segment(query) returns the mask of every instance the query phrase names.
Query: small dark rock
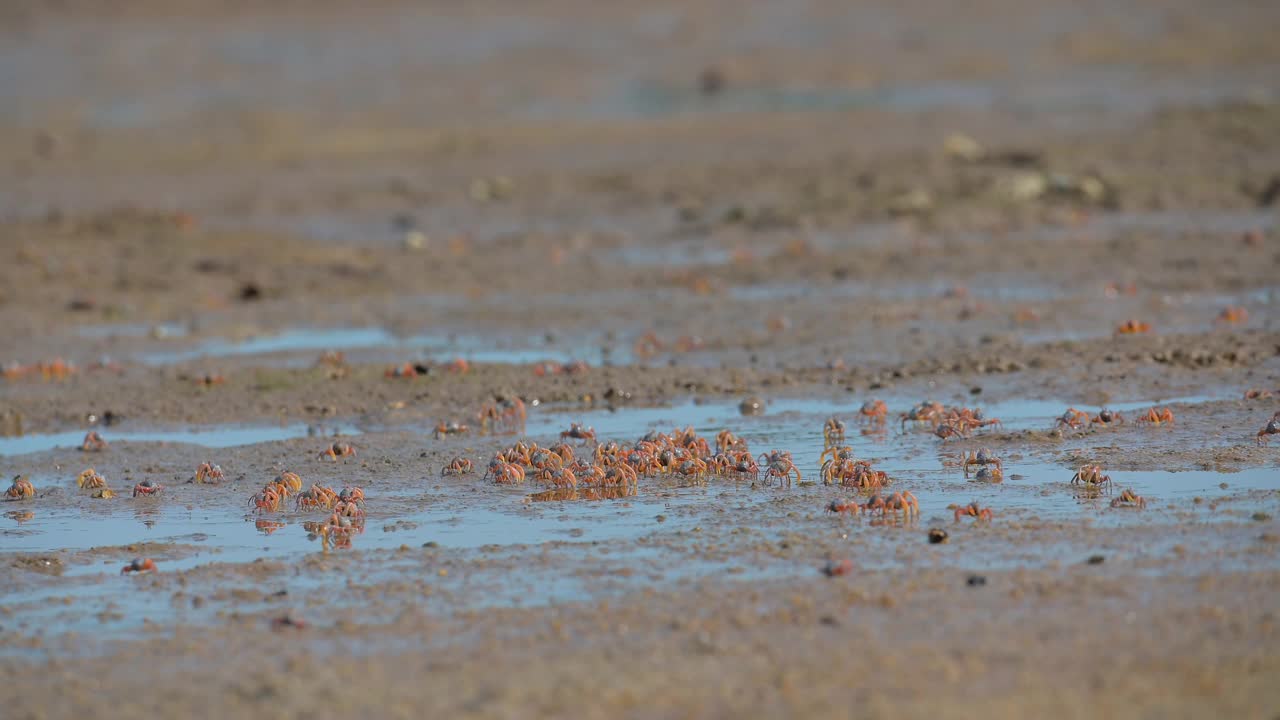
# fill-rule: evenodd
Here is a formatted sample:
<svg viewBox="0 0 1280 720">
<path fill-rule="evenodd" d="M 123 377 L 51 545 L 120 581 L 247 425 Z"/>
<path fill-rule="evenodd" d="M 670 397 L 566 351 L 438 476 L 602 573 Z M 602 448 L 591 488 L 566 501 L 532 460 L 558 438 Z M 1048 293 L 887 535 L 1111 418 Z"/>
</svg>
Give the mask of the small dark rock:
<svg viewBox="0 0 1280 720">
<path fill-rule="evenodd" d="M 946 544 L 949 540 L 949 535 L 945 530 L 938 528 L 933 528 L 928 531 L 928 540 L 930 544 Z"/>
<path fill-rule="evenodd" d="M 1105 563 L 1105 557 L 1102 555 L 1091 555 L 1087 560 L 1087 564 L 1092 565 L 1099 565 Z"/>
<path fill-rule="evenodd" d="M 239 299 L 243 302 L 251 302 L 259 300 L 263 297 L 263 292 L 260 286 L 253 282 L 249 282 L 242 285 L 239 290 L 238 295 Z"/>
<path fill-rule="evenodd" d="M 439 547 L 438 542 L 434 541 L 430 541 L 423 543 L 422 548 L 435 548 Z"/>
<path fill-rule="evenodd" d="M 723 71 L 715 67 L 707 67 L 700 74 L 698 80 L 699 91 L 704 95 L 708 96 L 717 94 L 723 90 L 727 83 L 727 79 Z"/>
<path fill-rule="evenodd" d="M 1280 197 L 1280 175 L 1274 175 L 1257 195 L 1257 202 L 1260 207 L 1269 207 L 1275 204 Z"/>
<path fill-rule="evenodd" d="M 212 273 L 225 273 L 233 270 L 233 265 L 214 258 L 198 259 L 192 266 L 196 272 L 209 274 Z"/>
<path fill-rule="evenodd" d="M 739 410 L 741 414 L 745 416 L 760 415 L 765 412 L 765 405 L 764 401 L 757 397 L 752 396 L 741 401 L 739 405 Z"/>
<path fill-rule="evenodd" d="M 972 575 L 967 578 L 967 586 L 974 587 L 984 586 L 987 584 L 987 580 L 985 576 L 977 575 Z"/>
</svg>

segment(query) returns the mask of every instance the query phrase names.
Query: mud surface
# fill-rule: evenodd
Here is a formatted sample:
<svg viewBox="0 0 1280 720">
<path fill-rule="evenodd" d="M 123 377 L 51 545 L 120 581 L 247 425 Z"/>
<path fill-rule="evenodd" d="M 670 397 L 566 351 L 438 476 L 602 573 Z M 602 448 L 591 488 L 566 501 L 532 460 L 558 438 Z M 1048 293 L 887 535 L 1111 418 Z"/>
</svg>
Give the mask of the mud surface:
<svg viewBox="0 0 1280 720">
<path fill-rule="evenodd" d="M 1280 583 L 1280 436 L 1257 435 L 1280 409 L 1280 52 L 1272 37 L 1280 12 L 1266 4 L 1165 2 L 1142 5 L 980 2 L 953 16 L 931 3 L 659 3 L 602 8 L 572 0 L 527 4 L 341 3 L 142 2 L 102 10 L 92 3 L 8 3 L 0 23 L 0 314 L 0 477 L 27 476 L 35 497 L 0 503 L 0 669 L 0 704 L 10 718 L 153 715 L 530 717 L 903 716 L 1272 717 L 1279 705 L 1276 601 Z M 552 446 L 573 422 L 628 446 L 646 433 L 690 427 L 709 440 L 729 428 L 758 452 L 789 450 L 802 477 L 648 475 L 633 489 L 495 484 L 482 478 L 490 457 L 520 439 Z M 848 423 L 846 445 L 920 500 L 920 516 L 830 513 L 831 502 L 870 502 L 870 493 L 822 483 L 823 422 L 834 416 Z M 250 499 L 284 470 L 323 486 L 364 488 L 364 519 L 334 543 L 322 509 L 256 510 Z M 900 417 L 923 399 L 978 408 L 1001 424 L 948 440 Z M 529 409 L 523 429 L 486 431 L 481 407 L 518 396 Z M 977 481 L 961 463 L 980 447 L 1002 458 L 1003 482 Z M 1066 408 L 1121 413 L 1124 424 L 1058 424 Z M 1081 466 L 1099 464 L 1112 482 L 1097 491 L 1070 482 Z M 93 467 L 118 496 L 99 499 L 75 480 Z M 859 423 L 858 408 L 876 398 L 889 407 L 885 425 Z M 991 522 L 956 521 L 953 508 L 974 502 L 995 512 Z M 136 556 L 155 560 L 157 573 L 120 574 Z M 218 483 L 193 482 L 201 462 L 221 466 Z M 357 453 L 334 461 L 318 454 L 336 441 Z M 475 462 L 470 474 L 441 475 L 455 457 Z M 1125 489 L 1143 497 L 1146 507 L 1112 507 Z M 1174 422 L 1139 422 L 1151 407 L 1170 409 Z M 437 436 L 440 422 L 467 424 L 467 432 Z M 79 449 L 92 429 L 109 447 Z"/>
</svg>

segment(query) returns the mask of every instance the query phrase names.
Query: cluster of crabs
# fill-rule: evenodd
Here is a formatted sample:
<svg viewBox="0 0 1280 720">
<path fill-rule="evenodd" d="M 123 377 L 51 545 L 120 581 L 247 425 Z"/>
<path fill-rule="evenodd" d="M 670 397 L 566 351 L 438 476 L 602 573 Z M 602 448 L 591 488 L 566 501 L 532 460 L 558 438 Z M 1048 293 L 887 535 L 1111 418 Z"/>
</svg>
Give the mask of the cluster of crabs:
<svg viewBox="0 0 1280 720">
<path fill-rule="evenodd" d="M 640 478 L 661 476 L 676 477 L 701 482 L 713 476 L 742 480 L 777 479 L 788 486 L 803 477 L 790 452 L 779 449 L 753 456 L 746 441 L 726 429 L 711 442 L 688 427 L 667 433 L 652 431 L 628 445 L 598 441 L 594 429 L 575 422 L 560 434 L 560 442 L 550 448 L 520 441 L 492 456 L 483 477 L 498 484 L 517 485 L 532 479 L 550 488 L 529 498 L 534 501 L 628 496 L 635 493 Z M 870 460 L 857 458 L 851 445 L 843 445 L 848 429 L 844 421 L 832 416 L 823 425 L 824 450 L 819 458 L 819 476 L 824 484 L 854 489 L 869 496 L 859 501 L 844 498 L 828 504 L 829 512 L 896 514 L 910 518 L 919 514 L 919 502 L 909 490 L 880 494 L 894 481 L 886 472 L 876 469 Z M 933 428 L 933 433 L 945 441 L 954 437 L 969 437 L 975 430 L 1002 425 L 998 418 L 987 418 L 980 409 L 922 401 L 898 417 L 904 433 L 910 425 Z M 963 453 L 960 462 L 966 478 L 997 484 L 1004 480 L 1004 464 L 989 448 Z M 1089 427 L 1124 424 L 1125 418 L 1117 411 L 1104 408 L 1093 415 L 1070 407 L 1054 424 L 1055 429 L 1077 430 Z M 1093 494 L 1111 490 L 1111 478 L 1095 465 L 1081 467 L 1070 480 Z M 857 421 L 873 428 L 885 426 L 889 408 L 879 399 L 866 402 L 858 410 Z M 1143 411 L 1135 420 L 1140 424 L 1163 425 L 1175 422 L 1171 409 L 1157 406 Z M 956 520 L 967 517 L 985 521 L 994 517 L 991 509 L 974 504 L 950 506 Z M 456 457 L 442 469 L 442 475 L 466 475 L 476 471 L 472 459 Z M 1146 499 L 1125 488 L 1111 502 L 1111 507 L 1146 507 Z M 1280 412 L 1257 434 L 1258 444 L 1265 444 L 1271 435 L 1280 434 Z M 1250 391 L 1245 398 L 1266 397 L 1262 391 Z M 580 449 L 587 444 L 593 448 L 588 455 Z"/>
<path fill-rule="evenodd" d="M 304 490 L 302 478 L 294 472 L 286 471 L 281 473 L 250 499 L 249 503 L 259 513 L 277 513 L 282 511 L 286 499 L 293 494 L 295 510 L 304 511 L 322 510 L 330 513 L 326 521 L 311 521 L 304 524 L 305 530 L 322 540 L 323 549 L 350 547 L 352 536 L 363 532 L 365 515 L 365 496 L 361 487 L 349 486 L 339 491 L 313 482 L 310 487 Z M 259 519 L 257 528 L 266 534 L 270 534 L 281 527 L 281 523 Z M 327 454 L 322 451 L 321 458 Z"/>
<path fill-rule="evenodd" d="M 909 425 L 930 427 L 935 435 L 944 441 L 954 438 L 969 438 L 974 431 L 987 427 L 1001 428 L 1003 423 L 997 418 L 987 418 L 979 408 L 949 407 L 937 402 L 926 400 L 914 406 L 900 416 L 900 425 L 904 432 Z"/>
<path fill-rule="evenodd" d="M 776 480 L 787 487 L 803 478 L 790 452 L 776 449 L 753 456 L 746 440 L 725 429 L 709 440 L 690 427 L 667 432 L 651 431 L 629 444 L 599 441 L 593 428 L 573 422 L 550 448 L 521 440 L 491 457 L 483 477 L 497 484 L 518 485 L 530 480 L 549 488 L 528 497 L 529 501 L 619 498 L 636 495 L 641 478 L 669 477 L 701 484 L 714 477 L 743 481 Z M 848 431 L 845 422 L 832 416 L 823 425 L 824 450 L 819 458 L 819 476 L 825 485 L 854 489 L 864 497 L 836 499 L 825 509 L 838 514 L 875 514 L 910 519 L 921 513 L 914 493 L 904 490 L 881 494 L 894 480 L 868 460 L 856 458 L 852 446 L 842 445 Z M 364 491 L 358 487 L 345 487 L 340 491 L 314 483 L 304 491 L 301 476 L 285 470 L 248 500 L 259 515 L 283 512 L 286 499 L 293 497 L 295 510 L 328 512 L 327 520 L 303 523 L 306 530 L 323 541 L 324 548 L 350 546 L 352 536 L 364 532 Z M 934 428 L 934 434 L 943 439 L 969 436 L 975 429 L 1001 425 L 998 419 L 984 417 L 981 410 L 924 401 L 899 416 L 904 433 L 909 424 Z M 526 423 L 526 406 L 512 395 L 486 405 L 479 414 L 480 427 L 496 432 L 519 432 Z M 988 447 L 964 453 L 959 462 L 966 476 L 979 482 L 1003 482 L 1003 462 Z M 1121 413 L 1103 408 L 1095 415 L 1069 407 L 1053 426 L 1061 431 L 1125 423 Z M 1098 464 L 1081 466 L 1069 481 L 1092 497 L 1113 492 L 1113 481 Z M 76 475 L 76 486 L 103 500 L 116 496 L 104 476 L 91 467 Z M 883 400 L 869 400 L 858 409 L 857 421 L 875 428 L 885 426 L 888 410 Z M 991 521 L 995 512 L 976 503 L 950 506 L 956 520 Z M 26 476 L 16 476 L 4 493 L 5 500 L 35 499 L 37 490 Z M 206 461 L 197 467 L 192 484 L 221 483 L 225 472 L 217 465 Z M 1170 408 L 1153 406 L 1136 418 L 1139 423 L 1161 425 L 1175 422 Z M 1125 488 L 1109 502 L 1112 508 L 1146 508 L 1147 499 Z M 335 462 L 357 454 L 349 443 L 332 442 L 317 457 Z M 467 475 L 476 471 L 472 459 L 456 457 L 442 469 L 441 475 Z M 1280 412 L 1276 412 L 1256 436 L 1259 447 L 1280 433 Z M 110 445 L 95 431 L 89 431 L 79 448 L 86 452 L 104 452 Z M 145 479 L 133 487 L 134 498 L 160 495 L 165 486 Z M 154 561 L 139 558 L 121 571 L 127 573 L 155 571 Z M 268 534 L 283 526 L 282 522 L 259 517 L 258 528 Z M 466 425 L 435 428 L 437 437 L 467 430 Z M 1271 397 L 1269 391 L 1249 390 L 1246 399 Z"/>
<path fill-rule="evenodd" d="M 0 377 L 10 381 L 33 379 L 38 379 L 44 381 L 60 381 L 75 375 L 78 371 L 74 364 L 61 358 L 55 358 L 49 361 L 41 361 L 29 364 L 25 364 L 14 362 L 0 366 Z"/>
<path fill-rule="evenodd" d="M 801 472 L 788 452 L 779 450 L 753 455 L 746 442 L 726 429 L 710 441 L 689 427 L 668 432 L 651 431 L 627 446 L 613 441 L 598 443 L 594 429 L 573 422 L 560 436 L 560 442 L 550 448 L 520 441 L 491 457 L 483 477 L 499 484 L 516 485 L 531 480 L 559 490 L 616 488 L 633 494 L 641 478 L 664 476 L 700 483 L 713 476 L 742 480 L 775 479 L 786 484 L 801 480 Z M 464 475 L 475 471 L 471 459 L 458 457 L 442 468 L 442 475 Z"/>
<path fill-rule="evenodd" d="M 1058 430 L 1079 430 L 1090 427 L 1099 426 L 1107 427 L 1124 424 L 1125 419 L 1120 412 L 1104 408 L 1100 409 L 1096 415 L 1091 415 L 1087 412 L 1072 407 L 1067 409 L 1063 414 L 1055 420 L 1054 428 Z M 1173 424 L 1175 418 L 1173 412 L 1167 407 L 1154 406 L 1142 412 L 1135 421 L 1141 424 L 1158 425 Z"/>
</svg>

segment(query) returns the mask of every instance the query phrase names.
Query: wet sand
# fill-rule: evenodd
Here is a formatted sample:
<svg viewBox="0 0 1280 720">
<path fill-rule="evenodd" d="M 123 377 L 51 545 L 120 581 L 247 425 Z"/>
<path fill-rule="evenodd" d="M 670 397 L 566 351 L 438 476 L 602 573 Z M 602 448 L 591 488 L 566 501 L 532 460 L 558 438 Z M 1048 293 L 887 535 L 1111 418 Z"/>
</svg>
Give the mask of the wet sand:
<svg viewBox="0 0 1280 720">
<path fill-rule="evenodd" d="M 955 17 L 928 5 L 666 3 L 603 10 L 571 0 L 533 5 L 287 4 L 268 11 L 233 2 L 129 3 L 108 16 L 82 3 L 9 5 L 0 53 L 0 214 L 0 307 L 7 330 L 0 346 L 0 473 L 29 477 L 37 496 L 0 504 L 0 664 L 5 717 L 363 714 L 398 717 L 974 716 L 1271 717 L 1277 704 L 1276 605 L 1280 560 L 1280 436 L 1264 447 L 1256 435 L 1280 408 L 1278 54 L 1268 32 L 1280 18 L 1267 6 L 1170 2 L 1130 9 L 984 2 Z M 634 492 L 496 485 L 481 478 L 490 456 L 522 438 L 550 446 L 575 421 L 627 445 L 651 430 L 735 431 L 757 452 L 791 450 L 803 479 L 644 477 Z M 921 500 L 919 518 L 828 513 L 831 501 L 867 502 L 869 495 L 819 481 L 823 421 L 847 420 L 849 446 Z M 318 509 L 255 513 L 249 498 L 285 469 L 321 485 L 363 487 L 367 514 L 348 547 L 326 548 Z M 980 408 L 1003 423 L 951 441 L 898 418 L 923 399 Z M 483 433 L 477 414 L 484 404 L 513 396 L 530 408 L 521 433 Z M 1003 458 L 1004 482 L 977 482 L 961 468 L 963 454 L 982 447 Z M 1125 424 L 1062 429 L 1055 421 L 1068 408 L 1120 411 Z M 1098 463 L 1114 485 L 1092 493 L 1069 482 L 1080 466 Z M 857 423 L 858 407 L 877 397 L 889 406 L 884 431 Z M 74 479 L 93 466 L 119 495 L 97 500 Z M 975 501 L 996 513 L 991 522 L 955 521 L 952 507 Z M 76 366 L 64 379 L 19 370 L 57 357 Z M 190 482 L 200 462 L 218 463 L 226 476 L 216 485 Z M 585 373 L 539 375 L 541 363 L 578 361 Z M 1173 424 L 1137 423 L 1149 407 L 1169 407 Z M 1146 508 L 1111 507 L 1123 488 L 1144 496 Z M 154 574 L 119 574 L 137 556 L 156 560 Z M 473 460 L 476 473 L 441 476 L 455 456 Z M 317 457 L 333 441 L 353 444 L 355 457 Z M 77 449 L 90 429 L 110 443 L 102 452 Z M 468 433 L 435 437 L 440 421 L 467 423 Z M 165 486 L 155 496 L 131 496 L 142 481 Z M 1148 333 L 1116 333 L 1130 319 L 1150 324 Z M 828 578 L 821 570 L 847 559 L 852 572 Z M 762 400 L 763 413 L 742 415 L 742 400 Z M 417 376 L 387 377 L 407 362 Z"/>
</svg>

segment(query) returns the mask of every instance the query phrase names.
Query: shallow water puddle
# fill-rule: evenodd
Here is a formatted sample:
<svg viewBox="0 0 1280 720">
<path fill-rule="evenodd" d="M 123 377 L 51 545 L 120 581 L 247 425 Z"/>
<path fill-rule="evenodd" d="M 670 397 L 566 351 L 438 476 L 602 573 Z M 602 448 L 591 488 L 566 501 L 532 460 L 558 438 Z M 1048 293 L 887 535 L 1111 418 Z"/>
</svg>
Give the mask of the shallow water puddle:
<svg viewBox="0 0 1280 720">
<path fill-rule="evenodd" d="M 858 411 L 864 398 L 846 400 L 816 399 L 786 399 L 766 400 L 764 414 L 743 416 L 736 402 L 716 401 L 707 402 L 689 401 L 665 407 L 634 407 L 578 411 L 551 406 L 530 415 L 525 433 L 533 438 L 554 435 L 567 428 L 571 421 L 595 428 L 599 439 L 634 440 L 651 429 L 667 431 L 677 427 L 693 426 L 700 434 L 712 434 L 726 428 L 753 427 L 784 429 L 801 421 L 804 415 L 820 441 L 822 423 L 826 417 L 834 416 L 846 421 L 850 438 L 874 427 L 857 424 Z M 1054 422 L 1071 404 L 1062 401 L 1015 399 L 999 402 L 978 404 L 988 418 L 1000 418 L 1006 429 L 1051 428 Z M 1196 404 L 1218 399 L 1210 396 L 1182 396 L 1159 400 L 1109 403 L 1105 407 L 1125 413 L 1145 409 L 1154 405 L 1181 404 Z M 900 427 L 898 417 L 920 399 L 879 394 L 891 407 L 884 437 L 897 435 Z M 1095 409 L 1094 406 L 1077 403 L 1076 407 Z M 961 400 L 968 405 L 973 400 Z"/>
<path fill-rule="evenodd" d="M 946 284 L 904 283 L 885 285 L 862 282 L 843 282 L 830 285 L 817 285 L 798 283 L 735 285 L 728 290 L 729 297 L 737 300 L 770 302 L 789 299 L 838 298 L 867 298 L 881 300 L 905 301 L 941 298 L 954 287 Z M 1012 283 L 1003 278 L 975 278 L 973 284 L 967 287 L 968 296 L 980 300 L 1018 302 L 1049 301 L 1063 297 L 1063 291 L 1046 284 L 1031 285 Z"/>
<path fill-rule="evenodd" d="M 855 423 L 857 403 L 794 399 L 769 401 L 765 415 L 741 417 L 735 404 L 720 402 L 702 404 L 691 402 L 669 407 L 531 415 L 527 435 L 548 442 L 571 421 L 594 427 L 599 439 L 632 442 L 653 428 L 665 431 L 690 425 L 707 438 L 728 427 L 749 441 L 755 454 L 776 448 L 790 451 L 805 481 L 818 481 L 823 442 L 821 430 L 823 418 L 833 414 L 846 420 L 849 430 L 844 444 L 852 446 L 857 457 L 870 459 L 898 481 L 890 490 L 909 489 L 919 497 L 923 517 L 949 515 L 948 506 L 976 501 L 1038 516 L 1064 518 L 1078 516 L 1082 509 L 1110 510 L 1111 494 L 1087 498 L 1079 487 L 1068 483 L 1075 470 L 1037 460 L 1018 460 L 1018 453 L 1009 452 L 1004 467 L 1006 482 L 996 484 L 967 480 L 958 464 L 961 455 L 923 430 L 901 432 L 892 420 L 884 432 L 864 434 L 870 428 Z M 1131 488 L 1148 499 L 1150 509 L 1161 507 L 1151 499 L 1166 501 L 1219 498 L 1243 491 L 1280 489 L 1280 470 L 1257 468 L 1231 473 L 1211 472 L 1111 471 L 1115 490 Z M 1067 405 L 1052 401 L 1017 401 L 987 405 L 987 417 L 1001 417 L 1007 429 L 1048 428 Z M 1108 406 L 1125 413 L 1151 406 L 1151 402 L 1126 402 Z M 1210 400 L 1202 395 L 1169 399 L 1168 403 L 1196 403 Z M 1118 522 L 1123 515 L 1107 514 Z"/>
<path fill-rule="evenodd" d="M 534 337 L 519 338 L 519 342 L 500 343 L 474 336 L 439 334 L 422 334 L 398 336 L 383 328 L 375 327 L 337 327 L 333 328 L 298 328 L 236 340 L 224 338 L 209 338 L 190 348 L 142 353 L 138 359 L 149 365 L 167 365 L 205 358 L 224 358 L 333 350 L 342 351 L 380 349 L 408 354 L 410 359 L 427 360 L 450 360 L 456 357 L 462 357 L 474 362 L 497 363 L 531 363 L 545 360 L 563 362 L 584 357 L 559 347 L 549 347 Z M 600 354 L 597 349 L 592 356 Z"/>
<path fill-rule="evenodd" d="M 322 427 L 298 423 L 288 425 L 229 426 L 201 426 L 181 429 L 142 431 L 110 431 L 107 440 L 113 443 L 175 443 L 197 445 L 210 448 L 226 448 L 321 435 L 357 435 L 362 432 L 353 425 L 343 424 Z M 16 437 L 0 437 L 0 456 L 11 456 L 45 451 L 54 449 L 80 447 L 86 432 L 78 430 L 57 433 L 33 434 Z"/>
<path fill-rule="evenodd" d="M 535 545 L 553 541 L 587 542 L 633 539 L 646 533 L 680 524 L 660 524 L 654 519 L 676 506 L 695 507 L 709 490 L 704 487 L 685 487 L 654 481 L 634 496 L 599 502 L 534 502 L 528 496 L 538 490 L 537 484 L 509 490 L 496 488 L 472 498 L 452 488 L 448 501 L 432 503 L 424 491 L 366 489 L 371 511 L 363 532 L 353 536 L 353 546 L 360 549 L 380 549 L 434 542 L 449 548 L 474 548 L 486 546 Z M 321 550 L 320 543 L 302 526 L 305 521 L 323 521 L 324 512 L 255 514 L 232 508 L 186 508 L 178 504 L 126 501 L 98 504 L 90 513 L 81 508 L 43 509 L 33 506 L 31 518 L 0 520 L 0 536 L 5 550 L 32 552 L 75 551 L 148 542 L 174 543 L 208 549 L 193 556 L 165 563 L 170 570 L 190 567 L 210 561 L 247 562 L 262 557 L 277 557 Z M 69 576 L 86 570 L 69 568 Z"/>
</svg>

